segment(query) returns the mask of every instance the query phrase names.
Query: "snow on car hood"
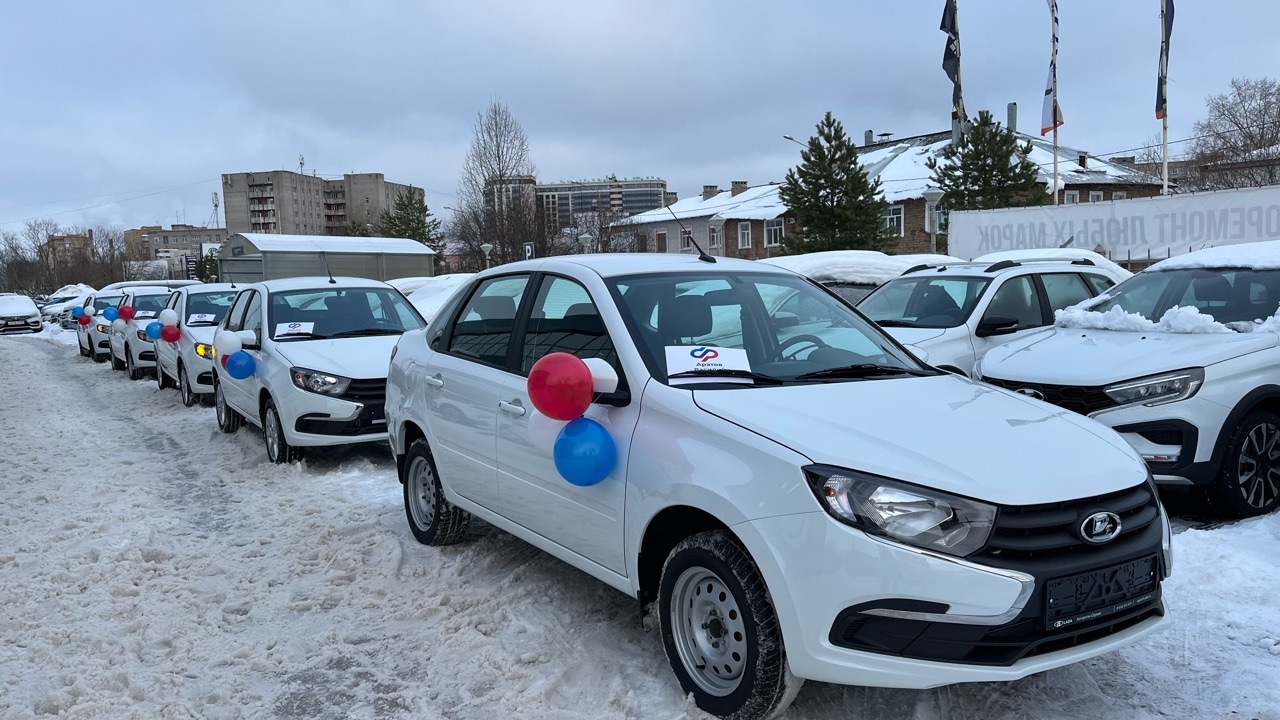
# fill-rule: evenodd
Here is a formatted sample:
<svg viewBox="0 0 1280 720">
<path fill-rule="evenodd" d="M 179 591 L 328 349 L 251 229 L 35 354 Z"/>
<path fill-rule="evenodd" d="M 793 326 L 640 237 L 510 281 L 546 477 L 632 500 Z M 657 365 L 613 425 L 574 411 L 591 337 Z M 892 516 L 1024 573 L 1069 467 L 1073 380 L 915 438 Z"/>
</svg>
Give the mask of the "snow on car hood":
<svg viewBox="0 0 1280 720">
<path fill-rule="evenodd" d="M 812 462 L 854 469 L 996 503 L 1015 505 L 1054 502 L 1107 493 L 1136 485 L 1146 478 L 1146 468 L 1128 444 L 1111 430 L 1081 416 L 966 379 L 945 375 L 936 377 L 869 380 L 821 384 L 694 392 L 694 401 L 701 409 L 767 437 L 810 458 Z"/>
<path fill-rule="evenodd" d="M 991 349 L 980 364 L 980 375 L 991 378 L 1063 385 L 1098 386 L 1163 372 L 1210 365 L 1249 353 L 1276 346 L 1280 337 L 1273 333 L 1194 334 L 1058 328 L 1051 332 L 1038 334 Z"/>
<path fill-rule="evenodd" d="M 400 339 L 400 335 L 383 335 L 379 336 L 344 338 L 321 340 L 300 340 L 275 343 L 275 350 L 295 366 L 335 374 L 356 379 L 375 379 L 387 377 L 392 349 Z"/>
<path fill-rule="evenodd" d="M 920 328 L 890 327 L 882 329 L 900 343 L 907 345 L 913 345 L 927 342 L 941 336 L 946 332 L 947 328 Z"/>
</svg>

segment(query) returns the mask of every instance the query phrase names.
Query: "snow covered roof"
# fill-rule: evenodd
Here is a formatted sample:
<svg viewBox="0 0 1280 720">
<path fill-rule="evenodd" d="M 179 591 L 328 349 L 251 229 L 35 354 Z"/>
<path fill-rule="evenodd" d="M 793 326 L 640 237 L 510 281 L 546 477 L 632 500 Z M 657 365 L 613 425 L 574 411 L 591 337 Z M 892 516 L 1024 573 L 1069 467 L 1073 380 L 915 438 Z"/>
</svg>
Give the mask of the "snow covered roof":
<svg viewBox="0 0 1280 720">
<path fill-rule="evenodd" d="M 260 251 L 285 252 L 369 253 L 424 254 L 436 254 L 430 248 L 414 240 L 405 238 L 327 236 L 295 235 L 253 233 L 237 233 L 228 238 L 242 237 Z"/>
<path fill-rule="evenodd" d="M 975 258 L 973 262 L 986 262 L 993 263 L 1005 260 L 1014 261 L 1056 259 L 1071 260 L 1086 259 L 1093 262 L 1095 266 L 1109 270 L 1122 280 L 1134 274 L 1100 254 L 1090 250 L 1074 248 L 1038 248 L 1003 251 L 986 254 Z"/>
<path fill-rule="evenodd" d="M 1159 262 L 1147 269 L 1152 271 L 1163 270 L 1207 268 L 1225 268 L 1280 269 L 1280 241 L 1263 241 L 1230 245 L 1208 248 L 1177 256 Z"/>
<path fill-rule="evenodd" d="M 408 295 L 408 299 L 423 316 L 428 321 L 432 320 L 457 289 L 472 277 L 475 273 L 451 273 L 430 278 L 417 289 Z"/>
<path fill-rule="evenodd" d="M 820 282 L 841 282 L 876 285 L 898 276 L 911 267 L 921 263 L 876 251 L 854 250 L 820 252 L 764 259 L 759 262 L 778 266 Z"/>
<path fill-rule="evenodd" d="M 734 220 L 761 220 L 774 219 L 788 211 L 778 196 L 780 185 L 770 184 L 747 188 L 735 196 L 730 190 L 722 191 L 708 199 L 703 199 L 701 195 L 680 200 L 668 206 L 636 214 L 627 219 L 629 223 L 644 223 L 670 221 L 674 217 L 680 219 L 708 217 L 713 221 Z"/>
</svg>

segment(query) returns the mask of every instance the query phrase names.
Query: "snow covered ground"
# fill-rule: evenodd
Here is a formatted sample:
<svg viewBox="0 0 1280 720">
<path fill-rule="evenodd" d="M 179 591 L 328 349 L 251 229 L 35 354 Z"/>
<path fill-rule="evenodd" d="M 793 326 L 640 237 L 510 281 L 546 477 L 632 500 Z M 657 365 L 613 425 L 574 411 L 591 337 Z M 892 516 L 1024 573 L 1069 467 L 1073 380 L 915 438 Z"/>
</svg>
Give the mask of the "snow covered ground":
<svg viewBox="0 0 1280 720">
<path fill-rule="evenodd" d="M 467 544 L 439 550 L 416 545 L 406 528 L 393 462 L 383 445 L 315 452 L 302 466 L 272 467 L 251 427 L 229 437 L 218 432 L 211 408 L 183 409 L 176 395 L 77 356 L 74 332 L 47 330 L 43 335 L 0 337 L 0 641 L 0 718 L 643 718 L 702 718 L 679 693 L 656 634 L 643 630 L 634 601 L 507 535 L 479 526 Z M 1122 651 L 1010 684 L 976 684 L 921 691 L 870 689 L 808 683 L 786 718 L 1245 718 L 1280 719 L 1280 515 L 1227 525 L 1199 527 L 1183 520 L 1175 539 L 1175 575 L 1165 588 L 1174 628 Z"/>
</svg>

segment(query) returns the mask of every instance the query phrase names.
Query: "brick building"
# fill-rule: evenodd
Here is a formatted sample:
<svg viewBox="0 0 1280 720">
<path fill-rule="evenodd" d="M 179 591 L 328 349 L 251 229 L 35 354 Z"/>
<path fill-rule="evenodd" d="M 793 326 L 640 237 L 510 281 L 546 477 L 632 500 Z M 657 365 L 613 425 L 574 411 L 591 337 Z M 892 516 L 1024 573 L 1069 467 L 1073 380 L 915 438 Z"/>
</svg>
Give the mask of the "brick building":
<svg viewBox="0 0 1280 720">
<path fill-rule="evenodd" d="M 370 225 L 377 222 L 382 213 L 393 209 L 395 199 L 406 192 L 422 195 L 424 189 L 389 181 L 380 173 L 351 173 L 332 179 L 283 170 L 252 173 L 230 173 L 222 175 L 223 198 L 227 232 L 308 235 L 344 235 L 348 223 Z"/>
<path fill-rule="evenodd" d="M 746 181 L 733 181 L 730 190 L 721 191 L 717 185 L 705 185 L 700 196 L 677 201 L 667 206 L 636 214 L 625 221 L 624 228 L 638 234 L 637 249 L 641 251 L 696 254 L 694 239 L 711 255 L 755 259 L 780 255 L 785 237 L 795 229 L 795 216 L 782 203 L 778 195 L 779 185 L 773 184 L 749 187 Z"/>
</svg>

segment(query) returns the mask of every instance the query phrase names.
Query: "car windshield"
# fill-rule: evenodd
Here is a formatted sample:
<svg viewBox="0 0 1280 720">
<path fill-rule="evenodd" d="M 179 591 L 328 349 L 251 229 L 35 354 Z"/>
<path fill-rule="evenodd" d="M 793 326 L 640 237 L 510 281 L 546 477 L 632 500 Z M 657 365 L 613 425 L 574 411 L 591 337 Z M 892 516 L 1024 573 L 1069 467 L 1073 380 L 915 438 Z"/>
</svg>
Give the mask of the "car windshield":
<svg viewBox="0 0 1280 720">
<path fill-rule="evenodd" d="M 352 288 L 312 289 L 272 293 L 268 315 L 270 336 L 275 340 L 295 339 L 304 340 L 308 339 L 399 334 L 424 327 L 425 323 L 400 292 L 389 288 Z"/>
<path fill-rule="evenodd" d="M 163 310 L 169 297 L 168 295 L 154 294 L 148 294 L 146 295 L 136 295 L 133 300 L 133 307 L 136 312 L 145 312 L 158 313 Z"/>
<path fill-rule="evenodd" d="M 98 296 L 93 299 L 93 305 L 96 313 L 100 313 L 105 309 L 109 307 L 114 308 L 118 308 L 121 304 L 123 299 L 123 295 L 111 295 L 109 296 Z"/>
<path fill-rule="evenodd" d="M 193 293 L 188 295 L 186 313 L 187 311 L 187 325 L 216 325 L 223 319 L 230 307 L 235 295 L 235 290 L 217 292 Z"/>
<path fill-rule="evenodd" d="M 1116 306 L 1129 313 L 1134 313 L 1153 321 L 1159 321 L 1169 309 L 1176 307 L 1191 307 L 1223 324 L 1264 320 L 1275 314 L 1280 303 L 1280 270 L 1260 270 L 1236 268 L 1222 269 L 1188 269 L 1147 271 L 1139 273 L 1108 291 L 1106 300 L 1089 309 L 1105 313 Z"/>
<path fill-rule="evenodd" d="M 670 383 L 705 382 L 771 384 L 932 374 L 876 327 L 834 297 L 795 275 L 722 272 L 702 273 L 658 273 L 613 278 L 609 281 L 616 303 L 653 376 Z"/>
<path fill-rule="evenodd" d="M 827 288 L 851 304 L 856 304 L 867 296 L 875 289 L 875 285 L 865 284 L 841 283 L 823 283 Z"/>
<path fill-rule="evenodd" d="M 990 278 L 925 275 L 913 275 L 892 280 L 877 288 L 858 304 L 858 309 L 883 327 L 951 328 L 963 324 L 968 318 L 990 282 Z"/>
</svg>

